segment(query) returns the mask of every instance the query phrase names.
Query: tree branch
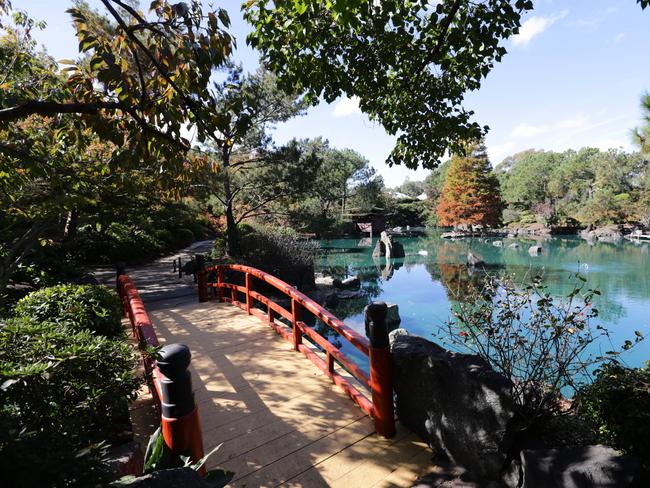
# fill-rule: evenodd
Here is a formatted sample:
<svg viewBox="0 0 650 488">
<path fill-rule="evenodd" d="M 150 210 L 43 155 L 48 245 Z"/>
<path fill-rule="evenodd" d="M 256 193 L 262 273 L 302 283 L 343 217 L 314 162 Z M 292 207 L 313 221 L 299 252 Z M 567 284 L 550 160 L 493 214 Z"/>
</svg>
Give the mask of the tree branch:
<svg viewBox="0 0 650 488">
<path fill-rule="evenodd" d="M 64 103 L 40 101 L 32 101 L 34 100 L 21 103 L 13 107 L 0 109 L 0 122 L 9 121 L 35 114 L 42 115 L 53 115 L 67 113 L 97 114 L 101 109 L 110 110 L 117 110 L 124 109 L 122 104 L 118 102 L 108 102 L 78 103 L 74 102 L 68 103 Z"/>
</svg>

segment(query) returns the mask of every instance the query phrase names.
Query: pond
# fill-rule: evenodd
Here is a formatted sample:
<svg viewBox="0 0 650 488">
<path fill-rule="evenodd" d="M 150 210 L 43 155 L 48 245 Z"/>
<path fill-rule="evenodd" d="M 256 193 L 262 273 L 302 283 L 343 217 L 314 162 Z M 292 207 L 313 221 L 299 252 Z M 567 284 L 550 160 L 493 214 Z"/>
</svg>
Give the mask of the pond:
<svg viewBox="0 0 650 488">
<path fill-rule="evenodd" d="M 406 258 L 388 261 L 371 257 L 377 239 L 343 239 L 320 241 L 323 252 L 316 260 L 316 272 L 340 278 L 356 275 L 362 280 L 359 297 L 339 301 L 339 305 L 330 308 L 333 313 L 351 327 L 364 335 L 363 309 L 369 302 L 378 300 L 398 304 L 402 321 L 400 326 L 415 334 L 434 340 L 434 336 L 450 317 L 451 306 L 458 300 L 462 300 L 471 279 L 465 264 L 468 251 L 481 255 L 491 272 L 509 274 L 518 283 L 528 283 L 534 275 L 541 275 L 553 296 L 566 296 L 575 286 L 577 272 L 587 279 L 587 287 L 601 291 L 592 304 L 599 309 L 599 316 L 592 324 L 601 323 L 609 328 L 614 346 L 620 346 L 625 339 L 633 339 L 635 329 L 650 337 L 650 243 L 634 243 L 626 240 L 616 244 L 599 242 L 594 244 L 574 236 L 559 236 L 538 240 L 518 238 L 504 239 L 501 248 L 494 245 L 495 238 L 471 238 L 452 241 L 442 239 L 437 233 L 417 238 L 396 238 L 405 246 Z M 638 367 L 650 358 L 650 338 L 620 356 L 628 365 Z M 334 343 L 363 364 L 355 349 L 338 338 L 330 338 Z M 542 254 L 535 256 L 528 253 L 530 245 L 542 245 Z M 610 343 L 594 345 L 604 351 L 611 349 Z M 516 249 L 508 246 L 515 241 L 521 246 Z"/>
</svg>

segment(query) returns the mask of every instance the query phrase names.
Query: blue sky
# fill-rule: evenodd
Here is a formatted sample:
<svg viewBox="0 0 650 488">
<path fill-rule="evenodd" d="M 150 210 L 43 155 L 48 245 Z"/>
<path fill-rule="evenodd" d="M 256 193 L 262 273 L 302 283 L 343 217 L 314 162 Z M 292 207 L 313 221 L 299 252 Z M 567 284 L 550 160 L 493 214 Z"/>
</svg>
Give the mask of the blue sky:
<svg viewBox="0 0 650 488">
<path fill-rule="evenodd" d="M 650 90 L 650 63 L 647 56 L 650 43 L 650 10 L 642 11 L 635 0 L 537 0 L 535 9 L 526 16 L 519 36 L 506 42 L 508 53 L 488 76 L 481 89 L 467 95 L 465 106 L 475 111 L 478 122 L 491 128 L 486 141 L 492 163 L 497 164 L 506 156 L 528 148 L 555 150 L 593 146 L 601 148 L 620 147 L 631 149 L 630 132 L 640 121 L 639 99 L 643 91 Z M 355 149 L 366 157 L 384 178 L 387 186 L 394 186 L 406 179 L 422 179 L 429 171 L 412 171 L 402 167 L 389 168 L 384 162 L 395 140 L 359 111 L 353 100 L 341 99 L 331 104 L 322 103 L 310 109 L 306 115 L 281 125 L 275 131 L 276 140 L 281 143 L 292 138 L 324 137 L 335 147 Z M 48 23 L 46 30 L 35 35 L 56 59 L 74 58 L 77 52 L 77 43 L 65 9 L 72 3 L 67 0 L 13 0 L 13 5 Z M 235 56 L 249 71 L 257 67 L 257 54 L 245 46 L 245 38 L 249 28 L 243 21 L 239 12 L 240 0 L 215 3 L 227 9 L 233 21 L 232 32 L 238 40 L 239 47 Z"/>
</svg>

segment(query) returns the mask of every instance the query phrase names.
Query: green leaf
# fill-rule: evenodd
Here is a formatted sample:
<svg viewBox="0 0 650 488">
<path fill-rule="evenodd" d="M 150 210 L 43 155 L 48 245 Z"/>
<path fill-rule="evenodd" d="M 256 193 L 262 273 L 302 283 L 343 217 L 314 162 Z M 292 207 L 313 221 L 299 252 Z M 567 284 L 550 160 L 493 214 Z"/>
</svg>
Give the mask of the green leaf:
<svg viewBox="0 0 650 488">
<path fill-rule="evenodd" d="M 150 438 L 146 449 L 143 472 L 148 473 L 160 469 L 165 455 L 165 451 L 166 447 L 160 426 L 157 429 Z"/>
</svg>

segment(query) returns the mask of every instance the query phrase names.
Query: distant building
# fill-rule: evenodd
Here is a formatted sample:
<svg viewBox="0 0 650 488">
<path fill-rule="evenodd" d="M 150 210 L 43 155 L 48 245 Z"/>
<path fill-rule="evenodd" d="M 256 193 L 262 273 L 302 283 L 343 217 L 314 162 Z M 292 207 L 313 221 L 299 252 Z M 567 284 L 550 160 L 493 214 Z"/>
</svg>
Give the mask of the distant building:
<svg viewBox="0 0 650 488">
<path fill-rule="evenodd" d="M 353 210 L 346 215 L 354 225 L 356 231 L 363 233 L 372 233 L 373 235 L 377 235 L 386 229 L 387 221 L 384 208 L 374 207 L 371 211 L 367 212 L 357 211 Z"/>
</svg>

